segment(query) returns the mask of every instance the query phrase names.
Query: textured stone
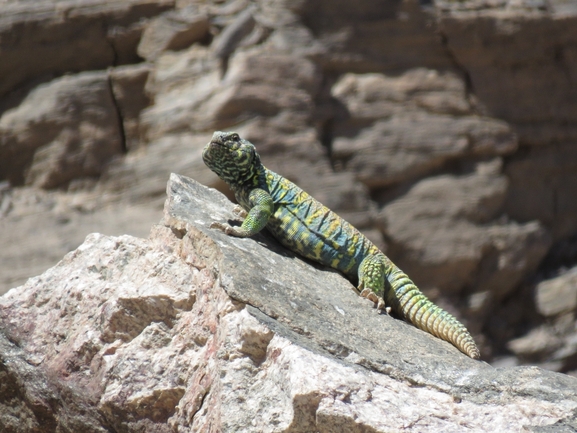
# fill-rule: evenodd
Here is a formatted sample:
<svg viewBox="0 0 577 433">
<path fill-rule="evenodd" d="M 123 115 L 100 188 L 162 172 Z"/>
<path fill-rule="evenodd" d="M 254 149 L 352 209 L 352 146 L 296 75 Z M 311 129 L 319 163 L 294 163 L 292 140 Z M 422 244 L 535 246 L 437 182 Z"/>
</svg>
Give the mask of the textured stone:
<svg viewBox="0 0 577 433">
<path fill-rule="evenodd" d="M 524 336 L 510 341 L 507 346 L 513 353 L 524 360 L 535 361 L 551 355 L 553 352 L 561 347 L 563 343 L 561 339 L 552 331 L 544 326 L 540 328 L 536 328 L 528 334 Z"/>
<path fill-rule="evenodd" d="M 434 17 L 430 8 L 423 8 L 417 0 L 403 0 L 383 1 L 363 0 L 353 3 L 342 0 L 324 0 L 318 1 L 308 0 L 285 6 L 298 15 L 322 45 L 323 49 L 317 55 L 329 70 L 337 72 L 357 72 L 396 71 L 417 67 L 440 68 L 445 69 L 453 67 L 452 61 L 444 46 L 440 35 L 436 33 Z"/>
<path fill-rule="evenodd" d="M 314 104 L 313 96 L 318 90 L 320 83 L 320 71 L 311 61 L 299 57 L 269 54 L 265 55 L 256 52 L 238 53 L 231 59 L 229 69 L 225 78 L 221 81 L 217 70 L 210 74 L 200 74 L 187 82 L 185 86 L 174 86 L 168 91 L 156 94 L 154 107 L 145 111 L 141 120 L 147 127 L 149 139 L 154 139 L 162 134 L 169 133 L 229 128 L 233 125 L 257 116 L 273 117 L 285 112 L 296 112 L 306 117 L 310 116 Z M 193 61 L 199 64 L 198 69 L 202 69 L 202 59 L 195 56 Z M 182 55 L 190 59 L 187 52 Z M 171 75 L 178 75 L 178 71 Z"/>
<path fill-rule="evenodd" d="M 170 50 L 180 50 L 188 47 L 194 43 L 202 41 L 206 39 L 209 33 L 209 27 L 210 23 L 207 15 L 198 12 L 193 8 L 184 8 L 177 10 L 167 12 L 155 18 L 149 23 L 144 31 L 137 50 L 138 54 L 142 57 L 148 60 L 155 60 L 163 51 Z"/>
<path fill-rule="evenodd" d="M 44 188 L 67 186 L 73 179 L 81 177 L 96 177 L 101 174 L 106 163 L 114 156 L 123 153 L 123 146 L 121 128 L 107 73 L 103 72 L 87 72 L 76 75 L 63 77 L 35 88 L 18 107 L 5 112 L 0 119 L 0 177 L 10 180 L 14 186 L 24 183 Z"/>
<path fill-rule="evenodd" d="M 119 202 L 112 200 L 110 192 L 95 191 L 85 192 L 81 190 L 74 193 L 65 193 L 61 191 L 45 191 L 30 187 L 22 187 L 5 190 L 2 201 L 8 209 L 0 219 L 0 245 L 6 246 L 0 249 L 0 261 L 2 268 L 0 275 L 0 295 L 14 287 L 24 284 L 31 275 L 38 275 L 58 263 L 65 254 L 79 246 L 84 240 L 88 232 L 96 232 L 112 235 L 130 234 L 143 237 L 147 235 L 152 224 L 158 220 L 161 206 L 154 203 L 131 203 L 127 201 Z"/>
<path fill-rule="evenodd" d="M 462 177 L 444 176 L 424 180 L 418 183 L 404 196 L 386 205 L 382 211 L 389 247 L 388 254 L 419 285 L 438 288 L 445 292 L 457 292 L 467 289 L 468 293 L 479 292 L 491 293 L 484 306 L 485 310 L 495 299 L 501 299 L 517 286 L 526 273 L 534 271 L 548 250 L 551 242 L 548 232 L 535 222 L 522 225 L 514 223 L 503 224 L 493 220 L 502 212 L 507 185 L 505 177 L 477 174 Z"/>
<path fill-rule="evenodd" d="M 577 330 L 575 326 L 575 320 L 577 313 L 577 268 L 573 268 L 555 277 L 539 282 L 535 288 L 535 304 L 538 313 L 546 318 L 545 323 L 537 326 L 522 336 L 508 342 L 507 347 L 524 362 L 536 363 L 545 367 L 563 372 L 575 371 L 577 367 Z"/>
<path fill-rule="evenodd" d="M 115 105 L 122 122 L 122 132 L 124 144 L 124 148 L 128 151 L 135 149 L 141 144 L 140 119 L 139 121 L 140 112 L 151 103 L 150 98 L 148 98 L 144 91 L 145 86 L 152 68 L 146 64 L 133 65 L 110 69 L 109 74 Z"/>
<path fill-rule="evenodd" d="M 548 11 L 535 8 L 530 11 L 520 9 L 513 11 L 491 10 L 477 13 L 468 11 L 441 15 L 440 30 L 446 37 L 447 43 L 457 62 L 467 70 L 476 96 L 491 114 L 517 125 L 521 141 L 532 144 L 554 143 L 564 139 L 577 139 L 574 122 L 577 118 L 577 53 L 575 46 L 577 39 L 577 16 L 576 12 L 557 15 Z M 541 131 L 535 138 L 534 133 L 537 129 Z"/>
<path fill-rule="evenodd" d="M 217 184 L 217 178 L 206 166 L 202 160 L 201 153 L 207 140 L 205 134 L 176 134 L 174 135 L 166 135 L 142 148 L 130 153 L 124 158 L 118 160 L 111 164 L 102 180 L 103 191 L 110 191 L 121 196 L 123 201 L 131 203 L 145 203 L 152 200 L 161 205 L 165 197 L 165 181 L 173 172 L 194 177 L 203 183 L 213 185 Z"/>
<path fill-rule="evenodd" d="M 119 63 L 123 64 L 137 61 L 136 47 L 143 29 L 141 20 L 154 16 L 174 5 L 174 0 L 108 0 L 54 1 L 50 0 L 32 1 L 20 0 L 3 4 L 0 16 L 0 55 L 2 59 L 0 66 L 0 95 L 43 77 L 87 70 L 104 69 Z"/>
<path fill-rule="evenodd" d="M 234 19 L 234 21 L 224 28 L 215 41 L 213 50 L 216 56 L 222 59 L 227 59 L 238 47 L 242 43 L 243 39 L 249 35 L 254 28 L 256 23 L 254 18 L 255 8 L 253 7 L 248 7 Z"/>
<path fill-rule="evenodd" d="M 356 174 L 361 181 L 372 188 L 382 187 L 420 177 L 439 169 L 449 161 L 459 158 L 502 155 L 513 152 L 516 148 L 516 138 L 507 124 L 497 120 L 476 115 L 465 95 L 464 82 L 454 74 L 416 68 L 398 77 L 390 77 L 382 74 L 346 75 L 333 87 L 332 95 L 342 103 L 346 111 L 346 117 L 335 126 L 332 147 L 332 154 L 334 159 Z"/>
<path fill-rule="evenodd" d="M 575 191 L 577 191 L 577 146 L 573 143 L 565 143 L 543 147 L 526 149 L 511 158 L 505 166 L 505 174 L 510 178 L 510 188 L 506 203 L 506 212 L 513 218 L 520 221 L 525 221 L 537 219 L 550 229 L 556 240 L 577 233 L 577 200 L 575 200 Z"/>
<path fill-rule="evenodd" d="M 573 0 L 466 0 L 462 1 L 368 0 L 352 3 L 339 0 L 232 0 L 222 1 L 172 0 L 6 0 L 0 9 L 0 118 L 18 111 L 23 129 L 2 130 L 0 141 L 0 284 L 10 288 L 58 261 L 65 252 L 76 247 L 88 232 L 143 234 L 155 217 L 169 171 L 178 171 L 232 195 L 200 161 L 200 148 L 216 129 L 235 129 L 255 143 L 268 168 L 286 176 L 361 229 L 393 256 L 400 257 L 402 266 L 438 303 L 463 316 L 478 334 L 486 356 L 511 357 L 506 341 L 526 336 L 543 325 L 530 285 L 544 276 L 559 275 L 576 264 L 575 253 L 560 257 L 556 252 L 577 234 L 574 150 L 577 134 L 575 117 L 576 11 Z M 546 318 L 561 347 L 516 359 L 563 371 L 576 371 L 573 311 Z M 65 79 L 80 82 L 81 72 L 100 74 L 112 66 L 107 75 L 109 97 L 97 86 L 79 86 L 59 109 L 48 109 L 49 127 L 37 115 L 51 98 L 30 105 L 27 96 Z M 432 175 L 431 188 L 406 210 L 395 214 L 390 228 L 376 210 L 415 197 L 411 188 Z M 144 65 L 136 50 L 145 28 L 150 37 L 161 21 L 165 25 L 152 63 Z M 95 148 L 69 152 L 71 136 L 90 146 L 107 130 L 102 159 L 88 161 Z M 190 36 L 196 17 L 208 17 L 210 27 L 201 42 Z M 70 121 L 74 106 L 106 96 L 81 117 L 87 122 Z M 68 190 L 68 194 L 15 186 L 26 182 Z M 544 263 L 536 267 L 549 243 L 549 232 L 555 241 Z M 96 123 L 96 113 L 103 114 L 104 124 Z"/>
<path fill-rule="evenodd" d="M 536 286 L 536 305 L 539 313 L 547 317 L 553 316 L 572 311 L 577 310 L 577 267 L 559 277 L 543 281 Z"/>
<path fill-rule="evenodd" d="M 96 432 L 242 431 L 319 432 L 371 431 L 460 432 L 465 424 L 471 429 L 509 431 L 524 428 L 570 425 L 577 403 L 574 392 L 576 379 L 534 368 L 495 368 L 462 355 L 454 347 L 400 321 L 376 313 L 369 303 L 354 293 L 349 282 L 335 272 L 312 266 L 288 253 L 269 237 L 260 234 L 253 239 L 235 239 L 207 228 L 212 220 L 232 218 L 232 205 L 223 196 L 184 177 L 171 176 L 163 225 L 154 228 L 149 239 L 90 235 L 82 246 L 65 256 L 58 265 L 0 298 L 0 356 L 4 380 L 0 392 L 0 424 L 5 431 L 17 432 L 66 430 Z"/>
</svg>

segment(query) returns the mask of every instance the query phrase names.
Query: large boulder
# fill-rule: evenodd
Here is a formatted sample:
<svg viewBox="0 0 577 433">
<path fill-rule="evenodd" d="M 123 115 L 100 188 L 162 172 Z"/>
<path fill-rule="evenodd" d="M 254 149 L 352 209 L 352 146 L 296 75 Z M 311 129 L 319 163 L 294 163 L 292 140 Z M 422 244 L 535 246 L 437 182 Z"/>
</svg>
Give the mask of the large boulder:
<svg viewBox="0 0 577 433">
<path fill-rule="evenodd" d="M 198 431 L 297 432 L 391 431 L 460 432 L 465 424 L 476 431 L 511 431 L 523 428 L 537 432 L 574 426 L 576 379 L 532 367 L 499 369 L 467 357 L 449 344 L 393 318 L 377 314 L 369 302 L 355 294 L 350 283 L 337 273 L 313 266 L 283 249 L 266 234 L 250 239 L 235 239 L 208 228 L 211 221 L 233 218 L 232 204 L 218 193 L 183 177 L 172 175 L 162 224 L 155 227 L 148 239 L 90 235 L 82 246 L 65 256 L 58 265 L 0 298 L 0 367 L 4 378 L 0 391 L 0 425 L 5 432 L 101 431 L 150 432 Z"/>
</svg>

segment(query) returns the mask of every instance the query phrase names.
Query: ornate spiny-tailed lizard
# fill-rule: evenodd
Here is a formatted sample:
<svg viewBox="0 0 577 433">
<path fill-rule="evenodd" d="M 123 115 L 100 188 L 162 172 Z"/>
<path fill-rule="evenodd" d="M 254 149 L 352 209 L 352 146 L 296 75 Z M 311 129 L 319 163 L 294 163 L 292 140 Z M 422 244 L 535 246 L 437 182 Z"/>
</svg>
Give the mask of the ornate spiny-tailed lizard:
<svg viewBox="0 0 577 433">
<path fill-rule="evenodd" d="M 473 339 L 465 327 L 454 317 L 431 302 L 402 271 L 371 242 L 355 228 L 290 181 L 264 167 L 253 144 L 239 137 L 238 133 L 217 131 L 203 150 L 204 163 L 230 186 L 242 208 L 236 208 L 237 213 L 244 218 L 241 227 L 234 227 L 224 223 L 215 222 L 210 226 L 233 236 L 248 237 L 256 234 L 266 227 L 283 245 L 302 256 L 339 270 L 353 281 L 357 280 L 360 294 L 374 302 L 379 310 L 383 310 L 385 305 L 417 327 L 453 344 L 472 358 L 479 358 L 479 351 Z"/>
</svg>

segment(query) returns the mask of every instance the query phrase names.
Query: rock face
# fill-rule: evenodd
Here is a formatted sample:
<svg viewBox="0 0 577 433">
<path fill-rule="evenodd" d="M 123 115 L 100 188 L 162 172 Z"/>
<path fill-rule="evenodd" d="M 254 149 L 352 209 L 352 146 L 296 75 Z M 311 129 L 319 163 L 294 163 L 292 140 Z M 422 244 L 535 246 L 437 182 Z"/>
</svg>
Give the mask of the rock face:
<svg viewBox="0 0 577 433">
<path fill-rule="evenodd" d="M 290 179 L 363 231 L 433 299 L 469 325 L 480 344 L 484 359 L 502 365 L 530 363 L 572 374 L 577 370 L 575 315 L 573 310 L 553 314 L 541 308 L 541 283 L 563 276 L 577 265 L 577 104 L 577 7 L 569 0 L 431 0 L 300 0 L 73 0 L 6 0 L 0 12 L 0 294 L 55 264 L 63 254 L 76 248 L 89 232 L 145 236 L 162 206 L 166 181 L 173 171 L 233 195 L 203 164 L 200 151 L 215 129 L 236 130 L 255 144 L 266 166 Z M 559 305 L 572 305 L 571 291 L 559 290 Z"/>
<path fill-rule="evenodd" d="M 532 367 L 496 369 L 480 361 L 471 360 L 449 344 L 391 317 L 380 315 L 352 290 L 352 285 L 336 272 L 314 266 L 288 253 L 269 236 L 259 235 L 252 239 L 235 239 L 208 228 L 212 221 L 233 218 L 232 205 L 224 196 L 187 178 L 173 174 L 167 188 L 168 197 L 162 223 L 153 228 L 148 239 L 94 234 L 53 268 L 0 298 L 0 366 L 3 378 L 0 388 L 0 426 L 4 432 L 104 431 L 147 432 L 290 432 L 336 432 L 367 431 L 461 432 L 465 424 L 471 431 L 562 431 L 575 425 L 574 413 L 577 408 L 577 379 Z"/>
<path fill-rule="evenodd" d="M 0 120 L 0 133 L 2 137 L 1 157 L 4 163 L 0 169 L 3 177 L 15 184 L 24 183 L 48 189 L 64 185 L 75 179 L 85 177 L 96 177 L 102 173 L 105 163 L 114 156 L 122 153 L 120 126 L 106 72 L 86 72 L 72 77 L 66 76 L 38 87 L 27 96 L 18 107 L 5 112 Z"/>
<path fill-rule="evenodd" d="M 0 17 L 0 50 L 3 60 L 0 66 L 0 96 L 7 93 L 41 77 L 88 70 L 104 69 L 109 66 L 136 62 L 138 58 L 135 51 L 144 27 L 145 19 L 157 15 L 163 11 L 174 6 L 174 0 L 139 0 L 117 1 L 98 0 L 90 1 L 66 1 L 44 0 L 31 2 L 23 0 L 10 0 L 3 5 Z"/>
</svg>

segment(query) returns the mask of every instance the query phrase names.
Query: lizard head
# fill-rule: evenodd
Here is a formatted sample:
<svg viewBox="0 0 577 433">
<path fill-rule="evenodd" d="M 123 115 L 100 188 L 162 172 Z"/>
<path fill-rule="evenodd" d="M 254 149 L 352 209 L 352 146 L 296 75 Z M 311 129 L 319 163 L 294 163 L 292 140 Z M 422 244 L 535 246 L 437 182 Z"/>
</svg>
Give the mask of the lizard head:
<svg viewBox="0 0 577 433">
<path fill-rule="evenodd" d="M 202 155 L 205 164 L 222 179 L 226 182 L 233 185 L 237 184 L 241 184 L 251 179 L 255 174 L 260 165 L 260 158 L 253 144 L 247 140 L 243 139 L 235 132 L 228 132 L 216 131 L 213 135 L 211 141 L 204 147 Z"/>
</svg>

